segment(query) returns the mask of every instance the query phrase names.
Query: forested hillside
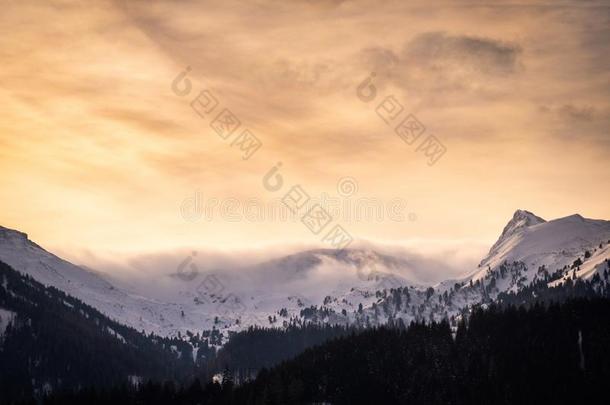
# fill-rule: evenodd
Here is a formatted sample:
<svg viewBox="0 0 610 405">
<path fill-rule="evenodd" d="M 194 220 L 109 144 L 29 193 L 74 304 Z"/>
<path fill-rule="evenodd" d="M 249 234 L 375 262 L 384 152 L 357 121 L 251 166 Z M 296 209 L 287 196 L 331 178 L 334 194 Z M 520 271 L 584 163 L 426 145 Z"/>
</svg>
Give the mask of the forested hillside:
<svg viewBox="0 0 610 405">
<path fill-rule="evenodd" d="M 0 372 L 0 391 L 2 399 L 25 398 L 58 389 L 91 386 L 105 387 L 130 381 L 135 382 L 151 378 L 183 380 L 193 374 L 192 361 L 189 357 L 191 346 L 176 339 L 164 339 L 154 336 L 149 336 L 113 321 L 92 308 L 56 289 L 46 287 L 27 276 L 19 274 L 0 261 L 0 319 Z"/>
<path fill-rule="evenodd" d="M 218 343 L 219 335 L 216 329 L 170 339 L 143 333 L 113 321 L 95 309 L 55 288 L 42 285 L 28 276 L 20 274 L 0 261 L 0 403 L 30 398 L 38 398 L 47 393 L 93 387 L 100 389 L 121 386 L 134 387 L 149 380 L 166 382 L 177 385 L 188 383 L 198 378 L 202 381 L 211 381 L 213 375 L 225 369 L 231 370 L 238 382 L 253 378 L 261 368 L 273 366 L 284 360 L 291 359 L 309 347 L 348 333 L 353 329 L 340 326 L 309 325 L 284 329 L 253 328 L 232 335 L 230 341 L 217 352 L 214 345 Z"/>
<path fill-rule="evenodd" d="M 47 404 L 72 403 L 106 403 L 111 400 L 123 403 L 178 404 L 308 404 L 312 403 L 357 404 L 570 404 L 578 403 L 599 404 L 607 402 L 606 384 L 610 377 L 610 299 L 581 299 L 548 306 L 532 305 L 528 308 L 519 307 L 476 309 L 467 322 L 463 320 L 454 334 L 447 322 L 427 324 L 413 323 L 405 329 L 384 327 L 342 337 L 310 349 L 295 358 L 268 371 L 264 369 L 255 381 L 236 387 L 230 373 L 226 373 L 223 384 L 208 384 L 202 387 L 198 380 L 182 389 L 171 384 L 149 383 L 137 390 L 120 387 L 110 391 L 88 391 L 77 394 L 57 395 L 47 398 Z"/>
</svg>

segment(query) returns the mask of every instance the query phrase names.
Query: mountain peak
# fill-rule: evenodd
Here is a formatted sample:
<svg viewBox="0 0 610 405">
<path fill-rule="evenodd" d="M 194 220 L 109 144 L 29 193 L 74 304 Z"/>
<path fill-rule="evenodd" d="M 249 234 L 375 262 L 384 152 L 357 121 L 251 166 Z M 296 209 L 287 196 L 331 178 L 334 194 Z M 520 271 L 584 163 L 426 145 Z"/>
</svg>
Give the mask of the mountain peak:
<svg viewBox="0 0 610 405">
<path fill-rule="evenodd" d="M 500 237 L 491 248 L 487 256 L 479 265 L 479 267 L 485 264 L 498 250 L 505 242 L 520 231 L 530 226 L 531 226 L 547 222 L 542 218 L 537 216 L 530 211 L 518 209 L 514 213 L 512 218 L 504 228 Z"/>
<path fill-rule="evenodd" d="M 533 218 L 537 220 L 542 222 L 546 222 L 543 218 L 539 217 L 533 213 L 529 211 L 520 209 L 517 209 L 513 215 L 513 219 L 518 218 Z"/>
<path fill-rule="evenodd" d="M 512 218 L 507 224 L 504 229 L 500 238 L 501 239 L 513 234 L 520 229 L 528 227 L 534 225 L 546 222 L 543 218 L 537 216 L 530 211 L 518 209 L 514 213 Z"/>
<path fill-rule="evenodd" d="M 15 230 L 1 226 L 0 227 L 0 239 L 8 240 L 12 240 L 27 241 L 29 236 L 25 233 Z"/>
<path fill-rule="evenodd" d="M 586 219 L 580 215 L 576 213 L 568 216 L 563 219 L 567 219 L 574 220 L 583 221 Z"/>
</svg>

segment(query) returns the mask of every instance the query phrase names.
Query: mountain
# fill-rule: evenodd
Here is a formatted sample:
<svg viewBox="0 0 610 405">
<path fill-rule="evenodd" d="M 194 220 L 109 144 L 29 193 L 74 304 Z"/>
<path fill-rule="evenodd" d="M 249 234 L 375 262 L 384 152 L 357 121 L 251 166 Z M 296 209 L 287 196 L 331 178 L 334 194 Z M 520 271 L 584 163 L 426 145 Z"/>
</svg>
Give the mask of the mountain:
<svg viewBox="0 0 610 405">
<path fill-rule="evenodd" d="M 310 272 L 314 271 L 316 267 L 328 262 L 336 266 L 342 265 L 351 266 L 357 269 L 368 269 L 359 276 L 363 280 L 382 279 L 391 275 L 398 277 L 402 270 L 407 269 L 412 265 L 408 260 L 380 253 L 372 249 L 344 249 L 340 250 L 330 249 L 313 249 L 285 256 L 258 264 L 254 267 L 260 269 L 263 276 L 278 276 L 287 281 L 306 276 Z M 408 281 L 401 276 L 402 281 Z"/>
<path fill-rule="evenodd" d="M 139 330 L 164 336 L 184 335 L 187 331 L 220 330 L 225 338 L 232 332 L 240 331 L 252 325 L 265 326 L 282 326 L 288 322 L 303 318 L 300 312 L 315 304 L 320 303 L 328 296 L 338 296 L 349 300 L 349 307 L 358 308 L 359 304 L 369 305 L 376 290 L 409 283 L 396 272 L 410 265 L 407 261 L 364 249 L 352 249 L 340 252 L 329 249 L 309 250 L 241 268 L 236 271 L 198 272 L 191 277 L 180 277 L 174 272 L 152 282 L 166 285 L 173 295 L 156 296 L 140 286 L 117 285 L 107 280 L 103 274 L 71 263 L 56 256 L 29 239 L 26 233 L 0 227 L 0 259 L 24 275 L 28 275 L 44 285 L 54 287 L 97 309 L 111 319 Z M 334 281 L 319 278 L 328 276 L 325 269 L 333 269 L 336 276 Z M 269 317 L 277 317 L 281 311 L 278 322 Z"/>
<path fill-rule="evenodd" d="M 502 310 L 474 311 L 467 323 L 460 323 L 453 335 L 448 323 L 412 324 L 405 328 L 389 328 L 371 329 L 359 334 L 346 336 L 309 349 L 297 357 L 261 374 L 254 382 L 238 388 L 232 396 L 234 403 L 247 404 L 267 403 L 402 404 L 568 404 L 576 403 L 603 404 L 607 395 L 606 382 L 610 376 L 610 370 L 607 366 L 610 356 L 607 345 L 610 328 L 610 300 L 576 300 L 549 307 L 536 306 L 528 309 L 506 308 Z"/>
<path fill-rule="evenodd" d="M 65 390 L 73 390 L 91 393 L 89 389 L 93 387 L 97 390 L 120 386 L 122 391 L 144 383 L 150 379 L 172 385 L 181 384 L 196 378 L 207 381 L 215 374 L 227 368 L 231 369 L 237 381 L 252 378 L 262 367 L 269 367 L 294 357 L 307 348 L 336 337 L 354 333 L 355 329 L 310 324 L 285 328 L 253 328 L 236 334 L 217 352 L 214 346 L 220 346 L 222 342 L 218 329 L 208 332 L 192 334 L 170 338 L 144 334 L 110 319 L 97 310 L 77 299 L 53 287 L 46 287 L 29 276 L 19 273 L 0 260 L 0 405 Z"/>
<path fill-rule="evenodd" d="M 508 294 L 536 294 L 569 281 L 581 280 L 596 284 L 595 291 L 601 292 L 604 288 L 610 255 L 610 222 L 585 218 L 575 215 L 548 221 L 526 210 L 517 210 L 478 267 L 458 278 L 444 281 L 436 285 L 421 285 L 408 277 L 420 263 L 400 256 L 382 253 L 372 248 L 332 249 L 312 249 L 241 267 L 189 274 L 192 258 L 188 258 L 180 265 L 186 273 L 169 272 L 149 282 L 164 285 L 169 294 L 158 296 L 140 285 L 128 286 L 109 282 L 103 275 L 72 264 L 53 255 L 31 241 L 21 232 L 0 228 L 0 259 L 42 283 L 59 289 L 79 299 L 120 323 L 163 336 L 176 336 L 180 333 L 217 330 L 222 338 L 214 343 L 221 345 L 231 333 L 246 329 L 250 326 L 283 327 L 308 323 L 372 326 L 391 322 L 453 318 L 454 324 L 473 307 L 506 298 Z"/>
<path fill-rule="evenodd" d="M 70 263 L 46 251 L 20 232 L 0 227 L 0 392 L 12 398 L 24 398 L 64 387 L 109 386 L 148 378 L 179 381 L 197 374 L 206 378 L 226 365 L 247 379 L 259 369 L 287 360 L 308 347 L 334 337 L 360 334 L 367 327 L 390 325 L 401 331 L 416 321 L 411 329 L 416 346 L 420 337 L 442 332 L 441 345 L 454 345 L 449 333 L 464 334 L 463 326 L 481 308 L 549 302 L 562 302 L 575 298 L 610 297 L 610 222 L 575 215 L 548 221 L 528 211 L 517 210 L 478 267 L 459 278 L 431 286 L 419 285 L 404 277 L 414 265 L 410 260 L 369 249 L 312 249 L 223 272 L 168 273 L 163 279 L 151 281 L 175 287 L 175 294 L 164 301 L 110 282 L 104 275 Z M 388 336 L 373 331 L 369 342 L 366 337 L 346 337 L 345 344 L 359 346 L 374 356 L 390 356 L 370 365 L 381 370 L 388 358 L 395 359 L 396 351 L 387 347 L 405 347 L 399 332 L 386 343 L 378 343 Z M 314 378 L 330 378 L 315 371 L 330 366 L 325 356 L 337 352 L 351 370 L 358 370 L 358 358 L 349 359 L 335 343 L 331 352 L 314 351 L 292 363 Z M 485 344 L 487 338 L 478 336 L 468 350 Z M 443 326 L 420 327 L 421 322 L 444 322 Z M 496 364 L 474 364 L 497 373 Z M 510 349 L 498 347 L 498 352 L 514 353 L 522 344 Z M 267 374 L 260 377 L 263 385 L 273 384 Z M 305 359 L 313 353 L 322 353 L 310 363 Z M 561 339 L 561 345 L 573 348 L 574 344 Z M 161 336 L 137 332 L 143 329 L 147 332 L 158 331 Z M 322 391 L 323 397 L 332 399 L 332 392 Z M 271 329 L 248 329 L 253 324 Z M 509 330 L 491 340 L 510 335 Z M 513 377 L 506 373 L 499 381 Z M 189 259 L 181 266 L 188 269 Z"/>
<path fill-rule="evenodd" d="M 324 305 L 306 314 L 306 318 L 316 322 L 322 319 L 368 326 L 399 322 L 408 324 L 412 321 L 429 321 L 450 318 L 453 326 L 474 307 L 495 302 L 507 302 L 524 303 L 544 298 L 559 300 L 574 296 L 608 295 L 610 290 L 610 221 L 587 219 L 577 215 L 547 221 L 528 211 L 517 210 L 504 228 L 499 238 L 477 268 L 460 278 L 444 281 L 434 286 L 425 287 L 403 285 L 376 292 L 365 306 L 356 310 L 351 306 L 346 306 L 342 297 L 325 300 Z"/>
<path fill-rule="evenodd" d="M 72 296 L 97 309 L 111 319 L 138 329 L 166 336 L 183 327 L 187 328 L 212 322 L 212 316 L 194 313 L 187 319 L 182 316 L 183 307 L 178 304 L 151 299 L 114 286 L 100 274 L 73 264 L 54 255 L 30 240 L 26 234 L 18 231 L 0 227 L 0 259 L 22 274 L 27 275 L 46 286 L 52 286 Z"/>
<path fill-rule="evenodd" d="M 256 379 L 240 384 L 232 372 L 227 371 L 218 376 L 221 384 L 209 383 L 203 386 L 197 381 L 178 387 L 158 382 L 148 383 L 132 389 L 116 388 L 107 393 L 84 391 L 56 394 L 46 399 L 52 404 L 96 404 L 100 403 L 189 405 L 194 404 L 220 405 L 291 404 L 446 404 L 461 405 L 484 404 L 606 404 L 608 395 L 606 384 L 610 376 L 610 352 L 606 349 L 610 330 L 610 299 L 581 299 L 548 306 L 537 305 L 526 308 L 500 308 L 494 305 L 486 310 L 474 309 L 467 322 L 461 322 L 454 331 L 445 320 L 439 323 L 414 323 L 406 327 L 369 329 L 355 333 L 343 333 L 269 369 L 261 370 Z M 259 350 L 250 352 L 233 351 L 239 358 L 260 357 Z M 276 329 L 269 337 L 280 347 L 285 341 L 276 337 L 285 333 Z M 261 340 L 253 339 L 252 346 L 260 347 Z M 299 336 L 286 336 L 289 342 L 298 340 Z"/>
<path fill-rule="evenodd" d="M 270 327 L 284 327 L 291 324 L 302 325 L 306 314 L 323 303 L 336 302 L 352 312 L 361 305 L 368 306 L 376 299 L 374 292 L 411 283 L 402 274 L 408 273 L 410 263 L 405 260 L 382 254 L 370 249 L 348 249 L 341 251 L 329 249 L 312 249 L 241 267 L 198 274 L 191 280 L 178 286 L 176 300 L 186 299 L 180 303 L 185 306 L 194 304 L 219 316 L 213 326 L 226 333 L 237 332 L 251 325 Z M 317 317 L 319 323 L 332 323 L 341 321 L 331 316 Z"/>
<path fill-rule="evenodd" d="M 133 329 L 111 320 L 95 309 L 53 287 L 46 287 L 29 276 L 18 273 L 5 263 L 0 262 L 0 402 L 25 398 L 60 389 L 90 386 L 104 387 L 119 384 L 136 383 L 149 378 L 162 379 L 182 379 L 192 374 L 194 361 L 191 355 L 192 347 L 180 341 L 145 335 Z"/>
<path fill-rule="evenodd" d="M 590 279 L 598 270 L 602 269 L 602 265 L 610 256 L 610 221 L 587 219 L 577 214 L 553 220 L 547 222 L 531 213 L 526 211 L 518 210 L 505 228 L 497 242 L 493 245 L 488 254 L 481 262 L 478 270 L 469 275 L 466 280 L 478 280 L 485 277 L 489 269 L 493 270 L 499 267 L 503 262 L 523 262 L 528 268 L 528 272 L 524 274 L 527 283 L 533 281 L 537 270 L 542 266 L 552 272 L 570 266 L 580 257 L 583 262 L 576 271 L 576 278 Z"/>
</svg>

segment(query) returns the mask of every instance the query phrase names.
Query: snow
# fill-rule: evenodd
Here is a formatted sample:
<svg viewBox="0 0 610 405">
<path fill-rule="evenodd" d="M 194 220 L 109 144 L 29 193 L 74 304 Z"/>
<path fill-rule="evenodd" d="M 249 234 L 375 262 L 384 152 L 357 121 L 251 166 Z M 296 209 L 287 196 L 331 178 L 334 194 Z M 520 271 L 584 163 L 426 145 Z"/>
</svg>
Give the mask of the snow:
<svg viewBox="0 0 610 405">
<path fill-rule="evenodd" d="M 114 286 L 100 275 L 70 263 L 46 251 L 28 239 L 26 234 L 0 227 L 0 259 L 21 273 L 32 276 L 37 281 L 47 286 L 53 286 L 97 309 L 112 319 L 140 330 L 161 334 L 180 323 L 180 312 L 179 305 L 171 302 L 163 302 L 134 294 Z M 186 329 L 191 328 L 196 324 L 206 324 L 204 314 L 191 318 L 191 324 L 180 325 Z"/>
<path fill-rule="evenodd" d="M 0 307 L 0 339 L 4 334 L 8 326 L 15 318 L 17 314 L 14 312 Z"/>
<path fill-rule="evenodd" d="M 544 266 L 551 272 L 571 264 L 587 250 L 592 251 L 597 248 L 600 243 L 607 243 L 610 238 L 610 221 L 586 219 L 578 214 L 545 222 L 534 221 L 529 225 L 521 226 L 502 236 L 482 261 L 478 269 L 464 280 L 479 280 L 485 276 L 488 268 L 494 269 L 505 262 L 521 261 L 525 263 L 530 271 L 528 275 L 530 282 L 534 273 L 540 266 Z M 587 272 L 582 275 L 592 276 L 591 269 L 607 258 L 602 253 L 590 258 Z"/>
<path fill-rule="evenodd" d="M 143 378 L 142 376 L 134 375 L 129 375 L 128 378 L 128 383 L 133 386 L 136 387 L 142 384 Z"/>
<path fill-rule="evenodd" d="M 53 390 L 53 387 L 50 382 L 45 382 L 42 387 L 42 393 L 46 395 L 50 394 Z"/>
<path fill-rule="evenodd" d="M 172 345 L 171 344 L 170 349 L 172 352 L 172 353 L 176 354 L 178 359 L 180 359 L 182 354 L 183 353 L 179 351 L 177 346 L 176 345 Z"/>
<path fill-rule="evenodd" d="M 603 274 L 603 271 L 607 269 L 606 261 L 610 261 L 610 244 L 606 244 L 600 249 L 596 249 L 588 259 L 581 257 L 583 264 L 576 270 L 575 274 L 577 278 L 588 280 L 592 278 L 596 274 Z M 550 286 L 556 286 L 564 282 L 567 278 L 572 276 L 572 271 L 569 271 L 560 279 L 550 283 Z"/>
<path fill-rule="evenodd" d="M 106 327 L 106 328 L 108 332 L 109 333 L 123 343 L 127 343 L 126 339 L 120 334 L 109 327 Z"/>
<path fill-rule="evenodd" d="M 302 319 L 300 311 L 313 305 L 333 310 L 337 315 L 346 310 L 348 317 L 332 315 L 323 322 L 355 321 L 360 303 L 367 315 L 376 314 L 380 322 L 387 321 L 387 316 L 372 308 L 384 302 L 375 292 L 407 285 L 413 296 L 410 310 L 415 306 L 427 307 L 426 312 L 434 305 L 425 296 L 426 285 L 419 285 L 408 277 L 413 265 L 401 257 L 378 253 L 372 249 L 350 249 L 343 251 L 324 249 L 309 250 L 240 268 L 232 272 L 199 273 L 195 279 L 187 282 L 175 276 L 146 280 L 149 285 L 164 284 L 164 294 L 155 292 L 144 284 L 127 285 L 118 280 L 110 282 L 101 274 L 74 265 L 48 252 L 28 239 L 24 233 L 0 227 L 0 259 L 22 273 L 27 274 L 43 284 L 53 286 L 81 300 L 121 323 L 163 336 L 185 335 L 188 330 L 194 332 L 216 328 L 226 337 L 230 331 L 238 331 L 254 325 L 279 327 L 292 318 Z M 455 283 L 466 284 L 480 280 L 506 262 L 523 261 L 528 269 L 510 268 L 511 276 L 497 281 L 499 291 L 514 291 L 536 278 L 539 267 L 544 265 L 549 273 L 570 265 L 579 257 L 584 261 L 576 273 L 577 277 L 589 279 L 605 268 L 605 260 L 610 259 L 610 222 L 583 218 L 580 214 L 547 221 L 528 211 L 517 210 L 478 268 L 459 278 L 442 282 L 434 286 L 435 294 L 431 299 L 438 303 L 439 295 L 454 289 Z M 459 315 L 461 309 L 482 301 L 481 291 L 465 289 L 453 297 L 451 308 L 442 308 L 448 316 Z M 403 320 L 413 319 L 414 314 L 399 314 Z M 277 317 L 277 323 L 269 324 L 268 316 Z M 286 309 L 287 317 L 279 316 L 280 309 Z M 584 259 L 584 250 L 591 252 L 591 257 Z M 123 337 L 111 331 L 119 340 Z M 198 354 L 194 348 L 193 359 Z M 427 316 L 429 311 L 418 315 Z M 6 279 L 1 284 L 6 288 Z"/>
<path fill-rule="evenodd" d="M 172 294 L 158 295 L 139 285 L 131 286 L 108 282 L 103 275 L 72 264 L 48 252 L 27 238 L 26 234 L 0 227 L 0 259 L 21 273 L 29 275 L 45 285 L 55 287 L 99 310 L 112 319 L 129 326 L 164 336 L 175 335 L 179 332 L 209 330 L 215 325 L 226 336 L 229 331 L 236 331 L 255 325 L 272 326 L 268 320 L 269 315 L 278 317 L 277 327 L 291 317 L 300 317 L 300 311 L 305 307 L 320 305 L 325 296 L 348 297 L 347 309 L 357 307 L 360 302 L 367 306 L 372 300 L 364 293 L 373 294 L 376 290 L 409 283 L 398 273 L 409 265 L 399 259 L 366 249 L 339 252 L 329 249 L 309 250 L 275 260 L 256 264 L 229 275 L 218 273 L 215 286 L 207 289 L 201 285 L 211 274 L 201 274 L 189 283 L 174 277 L 149 281 L 153 284 L 164 284 Z M 279 317 L 276 312 L 285 307 L 289 313 L 286 318 Z M 367 269 L 359 273 L 357 266 Z M 215 324 L 214 319 L 218 314 L 219 323 Z M 362 292 L 350 292 L 353 287 Z"/>
</svg>

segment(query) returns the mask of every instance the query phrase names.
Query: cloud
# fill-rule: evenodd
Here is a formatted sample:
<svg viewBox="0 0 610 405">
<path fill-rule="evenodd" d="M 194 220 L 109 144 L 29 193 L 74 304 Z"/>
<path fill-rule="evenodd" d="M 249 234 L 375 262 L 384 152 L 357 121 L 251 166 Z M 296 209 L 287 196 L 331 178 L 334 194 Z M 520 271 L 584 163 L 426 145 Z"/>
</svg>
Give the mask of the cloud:
<svg viewBox="0 0 610 405">
<path fill-rule="evenodd" d="M 396 53 L 389 49 L 378 46 L 363 49 L 360 54 L 361 62 L 373 71 L 385 77 L 392 77 L 396 71 L 405 68 L 404 63 Z"/>
<path fill-rule="evenodd" d="M 448 94 L 458 95 L 463 98 L 474 93 L 480 97 L 487 97 L 508 79 L 522 69 L 521 57 L 522 49 L 518 44 L 488 38 L 463 35 L 452 35 L 437 31 L 418 34 L 406 41 L 398 51 L 380 46 L 365 48 L 358 54 L 358 59 L 366 69 L 376 73 L 380 78 L 380 88 L 384 89 L 388 86 L 393 86 L 401 90 L 405 96 L 418 97 L 420 104 L 430 105 Z"/>
<path fill-rule="evenodd" d="M 365 264 L 360 274 L 355 264 L 327 249 L 311 245 L 275 245 L 256 250 L 230 250 L 198 249 L 145 253 L 120 254 L 107 252 L 101 255 L 91 252 L 65 252 L 65 257 L 69 260 L 100 272 L 117 285 L 159 299 L 175 298 L 181 290 L 194 290 L 206 275 L 215 275 L 228 290 L 247 296 L 257 290 L 280 295 L 301 294 L 318 301 L 341 285 L 352 287 L 363 283 L 362 275 L 374 271 L 401 276 L 411 284 L 422 285 L 433 285 L 448 278 L 459 276 L 474 269 L 484 251 L 480 243 L 461 241 L 429 241 L 422 250 L 423 241 L 412 241 L 407 245 L 384 245 L 367 242 L 356 242 L 353 249 L 362 249 L 353 256 L 350 250 L 348 256 L 366 258 L 372 251 L 381 259 L 372 266 Z M 177 277 L 179 265 L 187 259 L 195 266 L 196 276 L 190 281 Z"/>
<path fill-rule="evenodd" d="M 459 35 L 451 35 L 441 32 L 426 32 L 418 35 L 406 44 L 403 53 L 404 63 L 416 63 L 424 68 L 436 70 L 445 69 L 462 69 L 489 75 L 502 75 L 515 73 L 518 66 L 518 58 L 521 52 L 520 46 L 488 38 Z"/>
<path fill-rule="evenodd" d="M 547 122 L 556 138 L 564 142 L 572 142 L 576 140 L 594 145 L 602 151 L 610 146 L 610 138 L 608 135 L 608 124 L 610 121 L 610 110 L 585 104 L 569 104 L 559 104 L 543 105 L 538 109 L 541 113 L 540 118 Z"/>
<path fill-rule="evenodd" d="M 579 121 L 588 121 L 592 120 L 596 116 L 596 112 L 594 108 L 590 106 L 579 107 L 571 104 L 565 104 L 558 109 L 557 113 L 562 117 L 570 121 L 574 120 Z"/>
<path fill-rule="evenodd" d="M 504 223 L 503 213 L 524 205 L 557 216 L 577 210 L 591 217 L 609 217 L 608 190 L 598 185 L 610 182 L 607 164 L 609 123 L 607 34 L 609 17 L 606 8 L 570 3 L 540 7 L 501 2 L 489 5 L 460 2 L 336 1 L 143 1 L 72 0 L 51 2 L 8 2 L 0 15 L 5 34 L 0 37 L 0 156 L 2 224 L 27 231 L 42 243 L 65 247 L 170 248 L 191 244 L 240 247 L 259 243 L 313 241 L 317 238 L 300 224 L 231 224 L 220 221 L 196 225 L 183 223 L 178 210 L 183 199 L 199 188 L 209 195 L 278 198 L 291 186 L 301 184 L 312 197 L 334 192 L 338 177 L 357 177 L 361 196 L 383 199 L 402 198 L 421 219 L 413 223 L 351 223 L 350 232 L 365 239 L 403 240 L 410 237 L 459 239 L 492 238 Z M 188 104 L 202 88 L 210 89 L 224 108 L 228 108 L 264 143 L 260 151 L 247 162 L 210 129 L 209 121 L 194 113 Z M 378 102 L 392 94 L 411 113 L 448 147 L 446 155 L 431 169 L 416 145 L 406 145 L 375 112 Z M 261 185 L 261 177 L 277 162 L 281 162 L 286 190 L 269 195 Z M 379 99 L 365 104 L 356 95 L 356 86 L 374 70 Z M 182 98 L 171 92 L 171 82 L 188 64 L 194 93 Z M 576 186 L 588 189 L 586 194 L 573 192 Z M 539 106 L 548 106 L 549 112 L 543 115 Z"/>
<path fill-rule="evenodd" d="M 160 113 L 158 110 L 152 112 L 145 110 L 110 108 L 104 108 L 99 110 L 98 115 L 104 118 L 108 118 L 130 126 L 134 126 L 153 136 L 158 135 L 174 138 L 184 132 L 185 128 L 174 120 L 167 119 L 159 117 Z"/>
</svg>

